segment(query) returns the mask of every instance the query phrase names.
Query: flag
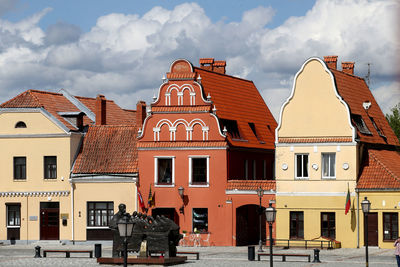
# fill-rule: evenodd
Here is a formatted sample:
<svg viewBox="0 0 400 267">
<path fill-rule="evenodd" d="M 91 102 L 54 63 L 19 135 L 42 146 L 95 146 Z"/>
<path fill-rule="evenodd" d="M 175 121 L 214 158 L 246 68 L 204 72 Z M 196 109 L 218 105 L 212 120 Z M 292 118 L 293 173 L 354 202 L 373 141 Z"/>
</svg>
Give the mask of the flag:
<svg viewBox="0 0 400 267">
<path fill-rule="evenodd" d="M 151 184 L 150 186 L 148 198 L 148 206 L 149 208 L 152 207 L 153 198 L 151 190 Z"/>
<path fill-rule="evenodd" d="M 345 210 L 345 214 L 346 216 L 349 210 L 351 205 L 351 202 L 349 189 L 348 187 L 347 197 L 346 198 Z"/>
<path fill-rule="evenodd" d="M 145 208 L 144 202 L 141 194 L 139 188 L 138 189 L 138 196 L 139 204 L 142 210 L 146 209 Z"/>
</svg>

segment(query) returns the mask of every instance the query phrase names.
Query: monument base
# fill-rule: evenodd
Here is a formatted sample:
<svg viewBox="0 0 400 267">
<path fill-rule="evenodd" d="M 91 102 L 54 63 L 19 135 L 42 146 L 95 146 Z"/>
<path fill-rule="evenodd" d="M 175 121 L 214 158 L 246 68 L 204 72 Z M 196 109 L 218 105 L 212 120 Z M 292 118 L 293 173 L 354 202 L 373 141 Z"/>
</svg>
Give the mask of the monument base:
<svg viewBox="0 0 400 267">
<path fill-rule="evenodd" d="M 137 258 L 128 258 L 127 260 L 127 264 L 148 265 L 173 265 L 185 263 L 188 257 L 184 256 L 177 256 L 175 257 L 171 257 L 167 258 L 161 257 L 151 257 L 143 258 L 139 257 Z M 117 264 L 119 265 L 124 263 L 124 259 L 122 258 L 109 258 L 101 257 L 96 259 L 99 264 Z"/>
</svg>

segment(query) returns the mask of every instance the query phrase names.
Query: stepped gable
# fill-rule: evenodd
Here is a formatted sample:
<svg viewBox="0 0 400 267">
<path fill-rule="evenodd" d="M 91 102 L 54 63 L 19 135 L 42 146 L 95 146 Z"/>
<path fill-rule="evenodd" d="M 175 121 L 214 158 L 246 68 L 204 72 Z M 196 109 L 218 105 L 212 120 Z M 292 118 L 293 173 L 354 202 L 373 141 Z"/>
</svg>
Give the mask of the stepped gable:
<svg viewBox="0 0 400 267">
<path fill-rule="evenodd" d="M 387 121 L 384 115 L 371 92 L 364 79 L 335 69 L 330 69 L 334 76 L 338 92 L 348 105 L 352 114 L 360 115 L 365 123 L 368 129 L 371 134 L 361 133 L 359 128 L 355 124 L 354 119 L 352 119 L 352 124 L 357 130 L 357 137 L 361 142 L 379 144 L 399 145 L 399 142 L 393 131 Z M 369 109 L 364 109 L 363 104 L 365 102 L 371 102 Z M 378 131 L 373 124 L 373 120 L 378 128 Z"/>
<path fill-rule="evenodd" d="M 268 149 L 274 149 L 274 132 L 277 124 L 273 116 L 253 82 L 251 81 L 231 76 L 219 72 L 211 71 L 206 69 L 195 67 L 194 69 L 201 78 L 201 82 L 204 92 L 204 96 L 210 95 L 213 103 L 217 110 L 216 113 L 219 119 L 236 121 L 238 130 L 241 138 L 234 137 L 228 133 L 228 140 L 231 146 Z M 257 136 L 254 133 L 249 123 L 254 123 L 255 129 Z M 223 126 L 223 121 L 219 121 Z M 224 65 L 219 63 L 217 65 Z"/>
<path fill-rule="evenodd" d="M 136 140 L 137 130 L 135 126 L 119 126 L 99 125 L 97 126 L 90 126 L 85 137 L 79 154 L 76 160 L 72 173 L 77 174 L 122 174 L 137 173 L 137 155 Z"/>
<path fill-rule="evenodd" d="M 368 153 L 363 162 L 362 169 L 357 185 L 357 189 L 362 190 L 386 190 L 391 189 L 400 190 L 400 153 L 396 151 L 387 150 L 383 150 L 369 149 Z"/>
</svg>

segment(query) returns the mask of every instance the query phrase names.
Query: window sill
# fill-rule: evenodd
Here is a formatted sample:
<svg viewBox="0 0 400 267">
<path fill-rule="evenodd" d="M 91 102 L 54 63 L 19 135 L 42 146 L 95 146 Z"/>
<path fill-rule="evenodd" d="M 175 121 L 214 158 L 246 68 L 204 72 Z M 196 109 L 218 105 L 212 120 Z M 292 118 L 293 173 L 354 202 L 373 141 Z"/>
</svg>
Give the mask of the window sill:
<svg viewBox="0 0 400 267">
<path fill-rule="evenodd" d="M 336 177 L 323 177 L 320 179 L 325 180 L 336 180 Z"/>
<path fill-rule="evenodd" d="M 7 226 L 7 228 L 19 229 L 21 227 L 19 226 Z"/>
<path fill-rule="evenodd" d="M 175 184 L 155 184 L 155 187 L 167 187 L 165 188 L 171 187 L 175 187 Z"/>
<path fill-rule="evenodd" d="M 87 226 L 86 229 L 110 229 L 109 226 Z"/>
<path fill-rule="evenodd" d="M 309 180 L 309 177 L 295 177 L 295 180 Z"/>
<path fill-rule="evenodd" d="M 42 180 L 52 182 L 57 181 L 57 178 L 45 178 Z"/>
<path fill-rule="evenodd" d="M 26 179 L 13 179 L 14 182 L 25 182 L 28 180 Z"/>
<path fill-rule="evenodd" d="M 207 188 L 209 187 L 209 183 L 191 183 L 190 182 L 189 187 L 194 187 Z"/>
</svg>

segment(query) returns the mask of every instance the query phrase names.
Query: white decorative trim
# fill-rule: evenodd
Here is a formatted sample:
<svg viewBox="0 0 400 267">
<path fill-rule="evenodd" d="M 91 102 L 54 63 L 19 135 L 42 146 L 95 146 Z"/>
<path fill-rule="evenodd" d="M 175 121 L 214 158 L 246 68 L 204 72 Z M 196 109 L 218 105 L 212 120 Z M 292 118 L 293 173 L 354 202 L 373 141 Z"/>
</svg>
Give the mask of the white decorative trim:
<svg viewBox="0 0 400 267">
<path fill-rule="evenodd" d="M 86 229 L 94 229 L 92 230 L 99 229 L 110 229 L 109 226 L 86 226 Z"/>
<path fill-rule="evenodd" d="M 61 133 L 57 134 L 20 134 L 4 135 L 0 135 L 0 139 L 20 138 L 58 138 L 69 137 L 72 135 L 69 133 Z"/>
<path fill-rule="evenodd" d="M 324 61 L 319 58 L 315 57 L 312 57 L 305 61 L 300 69 L 296 74 L 294 78 L 291 94 L 290 95 L 281 107 L 279 115 L 279 120 L 277 128 L 275 130 L 275 144 L 278 144 L 278 132 L 282 125 L 282 120 L 283 110 L 285 107 L 289 102 L 293 98 L 298 76 L 301 74 L 304 69 L 305 65 L 314 60 L 316 60 L 321 63 L 327 73 L 329 74 L 334 91 L 335 95 L 344 106 L 348 113 L 348 121 L 349 125 L 352 130 L 352 137 L 353 143 L 356 143 L 355 139 L 356 133 L 356 131 L 351 122 L 351 115 L 350 110 L 347 104 L 342 98 L 339 94 L 337 88 L 336 89 L 335 79 L 332 73 L 327 66 Z"/>
<path fill-rule="evenodd" d="M 229 148 L 228 146 L 214 147 L 201 147 L 203 146 L 197 147 L 193 147 L 190 146 L 186 147 L 160 147 L 146 148 L 148 147 L 141 148 L 137 148 L 137 150 L 142 151 L 157 151 L 174 150 L 225 150 Z"/>
<path fill-rule="evenodd" d="M 233 190 L 227 190 L 225 191 L 227 195 L 236 195 L 240 194 L 253 195 L 257 195 L 257 194 L 256 190 L 241 190 L 235 189 Z M 273 190 L 267 190 L 269 191 L 264 191 L 263 195 L 274 195 L 277 193 Z"/>
<path fill-rule="evenodd" d="M 68 196 L 70 192 L 68 191 L 25 191 L 21 192 L 0 192 L 0 197 L 25 197 L 30 196 L 28 197 L 42 196 L 46 197 L 47 196 Z"/>
<path fill-rule="evenodd" d="M 203 141 L 207 141 L 208 140 L 208 136 L 209 128 L 204 122 L 204 121 L 198 118 L 195 118 L 189 122 L 184 119 L 178 119 L 173 122 L 173 124 L 170 120 L 166 119 L 163 119 L 159 121 L 153 129 L 154 135 L 154 141 L 160 141 L 160 133 L 161 127 L 165 124 L 169 125 L 170 137 L 170 141 L 176 141 L 176 129 L 178 125 L 182 124 L 185 126 L 186 132 L 186 141 L 191 141 L 192 139 L 193 128 L 196 124 L 200 124 L 202 128 L 203 136 Z"/>
<path fill-rule="evenodd" d="M 86 175 L 71 175 L 72 178 L 69 180 L 73 183 L 136 183 L 138 179 L 136 174 L 134 177 L 132 177 L 117 176 L 97 175 L 92 175 L 94 176 Z"/>
<path fill-rule="evenodd" d="M 324 196 L 338 196 L 342 197 L 343 196 L 347 196 L 347 192 L 276 192 L 276 195 L 279 196 L 313 196 L 317 197 Z M 356 194 L 355 192 L 351 192 L 350 195 L 352 196 L 356 196 Z"/>
<path fill-rule="evenodd" d="M 338 143 L 332 142 L 334 143 L 276 143 L 276 147 L 289 147 L 292 149 L 292 147 L 296 146 L 297 147 L 301 147 L 320 146 L 354 146 L 358 144 L 355 142 Z M 292 151 L 294 150 L 290 150 Z"/>
</svg>

